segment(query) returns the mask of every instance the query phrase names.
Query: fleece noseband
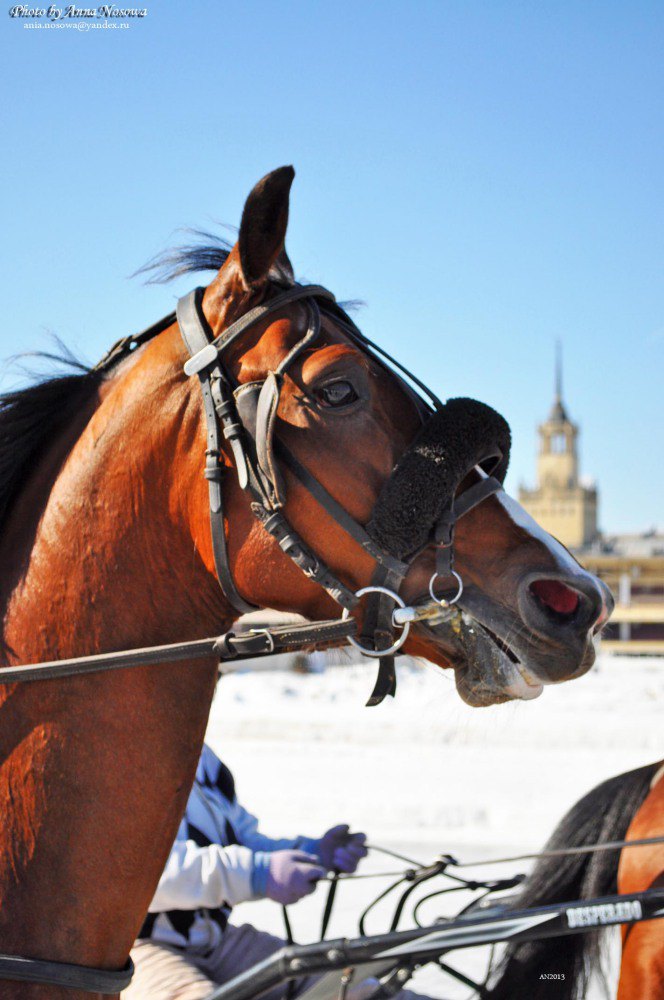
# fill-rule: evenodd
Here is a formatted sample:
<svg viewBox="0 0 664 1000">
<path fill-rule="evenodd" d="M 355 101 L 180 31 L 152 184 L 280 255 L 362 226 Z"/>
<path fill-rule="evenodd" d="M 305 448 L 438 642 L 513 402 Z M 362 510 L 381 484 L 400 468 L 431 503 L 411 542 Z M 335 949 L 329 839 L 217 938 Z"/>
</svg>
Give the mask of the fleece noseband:
<svg viewBox="0 0 664 1000">
<path fill-rule="evenodd" d="M 365 592 L 369 592 L 358 648 L 367 655 L 381 657 L 381 673 L 371 703 L 378 703 L 386 693 L 395 693 L 393 655 L 405 641 L 407 627 L 395 641 L 394 603 L 402 604 L 398 591 L 416 555 L 430 543 L 437 547 L 437 567 L 430 588 L 433 601 L 438 601 L 432 586 L 437 576 L 460 579 L 453 569 L 453 536 L 455 521 L 501 487 L 507 468 L 510 440 L 508 424 L 493 409 L 471 399 L 454 399 L 444 404 L 411 373 L 363 335 L 325 287 L 295 285 L 241 317 L 215 338 L 202 309 L 204 289 L 196 289 L 177 303 L 177 320 L 190 356 L 184 372 L 200 378 L 207 429 L 205 475 L 209 483 L 212 539 L 217 575 L 226 597 L 240 614 L 255 609 L 237 592 L 228 562 L 223 511 L 222 481 L 227 472 L 221 446 L 223 438 L 231 445 L 239 486 L 250 494 L 253 514 L 306 575 L 325 589 L 348 615 Z M 361 350 L 399 379 L 404 390 L 415 399 L 423 421 L 421 431 L 398 463 L 384 487 L 367 528 L 355 521 L 277 437 L 277 414 L 283 376 L 299 355 L 320 337 L 322 311 Z M 287 494 L 282 468 L 287 468 L 337 523 L 377 562 L 371 586 L 355 594 L 316 554 L 291 526 L 283 513 Z M 240 385 L 233 380 L 223 360 L 228 347 L 258 321 L 297 300 L 307 308 L 307 331 L 264 380 Z M 484 476 L 457 496 L 460 483 L 475 466 L 483 470 Z"/>
<path fill-rule="evenodd" d="M 504 418 L 487 405 L 471 399 L 457 398 L 450 400 L 430 416 L 411 445 L 398 462 L 377 500 L 368 529 L 369 533 L 379 545 L 399 559 L 411 558 L 430 542 L 432 530 L 443 524 L 452 524 L 461 514 L 460 498 L 455 499 L 459 484 L 475 466 L 502 483 L 507 470 L 510 448 L 510 429 Z"/>
</svg>

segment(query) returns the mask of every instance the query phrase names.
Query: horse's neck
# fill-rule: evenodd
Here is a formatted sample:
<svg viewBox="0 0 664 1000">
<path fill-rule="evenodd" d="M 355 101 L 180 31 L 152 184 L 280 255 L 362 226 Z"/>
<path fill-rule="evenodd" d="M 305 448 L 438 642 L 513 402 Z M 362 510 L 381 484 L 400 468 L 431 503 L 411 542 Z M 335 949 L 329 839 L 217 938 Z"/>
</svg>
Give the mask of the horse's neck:
<svg viewBox="0 0 664 1000">
<path fill-rule="evenodd" d="M 7 595 L 4 635 L 12 659 L 71 655 L 136 643 L 199 636 L 233 618 L 214 578 L 206 569 L 199 550 L 209 544 L 209 527 L 203 520 L 198 527 L 199 537 L 192 537 L 191 509 L 206 510 L 206 485 L 201 474 L 204 438 L 200 438 L 202 413 L 195 385 L 150 372 L 150 365 L 132 365 L 102 388 L 101 399 L 93 414 L 85 414 L 77 439 L 71 443 L 72 428 L 41 459 L 3 532 L 3 567 L 10 566 L 12 593 Z"/>
<path fill-rule="evenodd" d="M 0 950 L 83 964 L 115 966 L 123 962 L 152 894 L 177 829 L 199 754 L 216 675 L 214 662 L 131 669 L 76 679 L 20 685 L 4 693 L 0 718 Z M 136 363 L 112 380 L 65 458 L 59 441 L 20 498 L 3 538 L 3 548 L 12 558 L 12 588 L 5 601 L 4 642 L 9 661 L 22 662 L 201 636 L 226 625 L 230 616 L 196 548 L 186 513 L 189 492 L 202 489 L 199 400 L 167 370 L 141 386 L 141 367 Z M 3 997 L 56 996 L 56 990 L 17 986 L 2 983 Z M 33 520 L 25 513 L 41 502 L 43 511 Z M 43 508 L 44 482 L 49 484 L 49 498 Z"/>
</svg>

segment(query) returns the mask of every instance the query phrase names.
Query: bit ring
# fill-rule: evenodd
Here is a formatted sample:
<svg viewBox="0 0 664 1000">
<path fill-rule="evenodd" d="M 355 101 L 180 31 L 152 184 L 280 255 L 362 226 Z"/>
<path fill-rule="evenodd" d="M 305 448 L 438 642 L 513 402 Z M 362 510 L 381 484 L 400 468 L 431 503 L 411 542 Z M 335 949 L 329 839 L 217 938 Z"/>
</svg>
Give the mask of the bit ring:
<svg viewBox="0 0 664 1000">
<path fill-rule="evenodd" d="M 410 623 L 406 622 L 402 627 L 402 633 L 388 649 L 376 650 L 365 648 L 354 637 L 348 636 L 348 642 L 366 656 L 376 658 L 392 655 L 400 649 L 407 639 L 410 629 Z M 368 586 L 358 590 L 355 595 L 358 598 L 369 593 L 381 593 L 390 597 L 399 608 L 406 608 L 405 602 L 399 595 L 390 589 L 379 586 Z M 342 612 L 342 620 L 347 620 L 351 611 L 345 607 Z"/>
</svg>

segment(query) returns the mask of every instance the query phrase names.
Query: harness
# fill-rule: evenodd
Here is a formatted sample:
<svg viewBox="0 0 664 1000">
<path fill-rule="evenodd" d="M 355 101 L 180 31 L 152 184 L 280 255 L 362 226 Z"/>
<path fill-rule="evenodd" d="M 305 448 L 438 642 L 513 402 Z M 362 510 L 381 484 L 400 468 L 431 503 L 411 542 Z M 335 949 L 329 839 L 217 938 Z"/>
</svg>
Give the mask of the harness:
<svg viewBox="0 0 664 1000">
<path fill-rule="evenodd" d="M 190 357 L 183 370 L 200 380 L 207 435 L 203 476 L 208 480 L 211 530 L 215 567 L 221 590 L 240 615 L 256 609 L 237 592 L 229 564 L 224 524 L 223 481 L 229 471 L 223 462 L 222 443 L 229 443 L 239 486 L 250 495 L 253 514 L 308 579 L 321 586 L 343 610 L 339 620 L 255 630 L 244 634 L 230 632 L 215 638 L 10 667 L 0 671 L 0 683 L 26 682 L 150 664 L 217 657 L 224 662 L 348 639 L 363 655 L 380 659 L 377 681 L 368 704 L 375 705 L 397 688 L 393 656 L 402 648 L 413 622 L 439 623 L 450 617 L 463 592 L 462 579 L 454 569 L 454 529 L 457 521 L 502 486 L 509 454 L 509 428 L 496 412 L 474 400 L 452 400 L 444 405 L 415 375 L 361 333 L 327 288 L 296 284 L 257 306 L 215 337 L 201 308 L 205 289 L 198 288 L 179 300 L 176 311 L 140 333 L 119 340 L 93 369 L 104 373 L 177 321 Z M 369 526 L 360 525 L 277 437 L 277 414 L 283 378 L 296 359 L 319 338 L 324 314 L 363 352 L 395 378 L 417 407 L 422 423 L 421 431 L 393 472 L 378 499 Z M 297 533 L 283 513 L 287 493 L 281 466 L 289 470 L 333 520 L 377 563 L 370 584 L 354 592 Z M 295 302 L 302 302 L 307 312 L 307 330 L 275 368 L 262 380 L 243 385 L 234 383 L 223 360 L 230 346 L 256 323 Z M 120 993 L 131 982 L 133 966 L 130 958 L 122 970 L 112 971 L 10 955 L 0 955 L 0 978 L 45 984 L 109 995 Z M 436 569 L 429 583 L 431 602 L 407 607 L 398 590 L 418 553 L 432 543 L 436 546 Z M 422 507 L 417 496 L 403 509 L 400 491 L 423 456 L 438 470 Z M 413 516 L 417 530 L 406 535 L 392 552 L 379 539 L 390 536 L 389 526 L 395 514 L 402 522 Z M 435 595 L 437 577 L 456 581 L 456 594 L 447 598 Z M 483 470 L 483 477 L 457 496 L 457 488 L 466 474 L 476 466 Z M 361 634 L 356 638 L 357 623 L 350 616 L 365 595 L 367 600 Z M 474 443 L 459 442 L 459 413 L 474 432 Z M 487 435 L 487 429 L 497 425 L 500 433 Z"/>
</svg>

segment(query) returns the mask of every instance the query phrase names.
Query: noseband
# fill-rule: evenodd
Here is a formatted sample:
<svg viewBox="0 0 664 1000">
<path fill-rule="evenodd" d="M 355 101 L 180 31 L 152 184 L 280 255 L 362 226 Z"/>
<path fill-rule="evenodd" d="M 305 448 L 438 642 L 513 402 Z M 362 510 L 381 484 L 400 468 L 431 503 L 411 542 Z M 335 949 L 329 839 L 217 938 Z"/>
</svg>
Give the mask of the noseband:
<svg viewBox="0 0 664 1000">
<path fill-rule="evenodd" d="M 394 694 L 396 683 L 393 657 L 404 644 L 413 619 L 444 620 L 448 608 L 460 598 L 464 585 L 454 569 L 454 530 L 457 520 L 502 487 L 509 455 L 509 429 L 500 415 L 475 400 L 451 400 L 445 405 L 412 373 L 363 335 L 327 288 L 296 284 L 245 314 L 215 338 L 203 311 L 204 288 L 198 288 L 179 300 L 175 314 L 190 357 L 183 369 L 188 376 L 199 376 L 207 429 L 205 476 L 209 484 L 210 518 L 216 574 L 225 596 L 240 614 L 257 609 L 242 598 L 234 584 L 228 560 L 223 513 L 223 479 L 227 472 L 221 448 L 223 438 L 231 445 L 239 486 L 250 495 L 252 513 L 306 577 L 321 586 L 342 608 L 346 618 L 364 596 L 369 595 L 360 638 L 349 640 L 365 655 L 381 659 L 378 678 L 369 704 L 377 704 L 388 694 Z M 283 378 L 292 365 L 320 337 L 322 312 L 362 351 L 394 376 L 416 405 L 424 426 L 393 472 L 377 502 L 368 528 L 355 521 L 276 435 L 276 420 Z M 354 593 L 297 533 L 283 513 L 287 492 L 281 466 L 287 468 L 337 524 L 377 563 L 370 585 Z M 224 360 L 230 346 L 260 321 L 295 302 L 301 302 L 307 310 L 307 330 L 265 379 L 241 385 L 233 381 Z M 398 591 L 416 556 L 430 543 L 437 547 L 436 571 L 428 584 L 432 603 L 420 607 L 417 617 L 407 615 Z M 403 523 L 409 512 L 416 532 L 390 545 L 395 525 Z M 457 496 L 457 488 L 467 473 L 479 465 L 486 476 Z M 446 599 L 435 596 L 436 579 L 455 580 L 456 594 Z M 416 493 L 404 502 L 399 496 L 407 482 Z M 476 440 L 468 444 L 468 427 L 474 428 Z M 428 467 L 428 490 L 420 474 Z M 451 437 L 457 452 L 449 454 Z M 416 494 L 423 491 L 425 503 Z M 420 391 L 412 389 L 403 376 Z"/>
</svg>

